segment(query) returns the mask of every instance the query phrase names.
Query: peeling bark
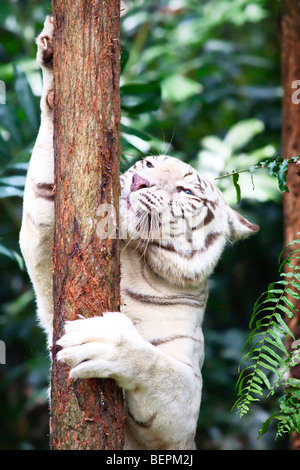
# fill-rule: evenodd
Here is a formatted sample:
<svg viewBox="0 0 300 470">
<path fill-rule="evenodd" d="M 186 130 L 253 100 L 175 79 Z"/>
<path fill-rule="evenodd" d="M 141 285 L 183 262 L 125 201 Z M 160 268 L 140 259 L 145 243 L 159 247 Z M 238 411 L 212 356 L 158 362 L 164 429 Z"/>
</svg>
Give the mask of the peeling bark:
<svg viewBox="0 0 300 470">
<path fill-rule="evenodd" d="M 54 280 L 54 330 L 52 358 L 50 441 L 52 449 L 106 450 L 123 448 L 124 414 L 122 392 L 113 380 L 90 379 L 86 380 L 73 380 L 68 377 L 69 367 L 56 361 L 57 346 L 56 342 L 64 333 L 65 321 L 78 319 L 78 315 L 86 317 L 100 315 L 105 311 L 118 311 L 120 303 L 120 276 L 118 232 L 114 239 L 100 239 L 97 233 L 97 211 L 101 203 L 112 204 L 118 221 L 119 193 L 120 130 L 120 98 L 119 89 L 120 67 L 120 5 L 118 0 L 53 0 L 54 38 L 54 139 L 56 197 L 55 202 L 56 221 L 53 254 Z"/>
<path fill-rule="evenodd" d="M 283 115 L 282 140 L 283 154 L 284 158 L 290 158 L 300 153 L 300 103 L 293 102 L 293 94 L 296 91 L 294 82 L 300 79 L 300 4 L 298 0 L 282 0 L 281 23 L 282 70 L 283 100 Z M 284 227 L 285 245 L 299 237 L 297 234 L 300 230 L 300 167 L 296 164 L 292 164 L 289 169 L 287 180 L 287 184 L 289 189 L 289 193 L 284 194 L 283 207 L 284 205 Z M 297 310 L 289 326 L 294 335 L 296 340 L 300 339 L 300 303 L 298 300 Z M 292 448 L 296 450 L 300 450 L 300 435 L 295 433 L 292 435 Z M 300 364 L 292 368 L 290 372 L 291 377 L 300 378 Z M 296 260 L 300 267 L 300 260 Z"/>
</svg>

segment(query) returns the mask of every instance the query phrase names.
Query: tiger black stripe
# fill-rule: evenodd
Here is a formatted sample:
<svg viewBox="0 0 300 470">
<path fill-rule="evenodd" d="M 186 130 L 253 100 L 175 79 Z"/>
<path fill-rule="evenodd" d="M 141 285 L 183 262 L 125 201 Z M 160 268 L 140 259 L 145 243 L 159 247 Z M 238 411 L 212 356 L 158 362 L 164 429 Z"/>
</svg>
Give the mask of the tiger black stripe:
<svg viewBox="0 0 300 470">
<path fill-rule="evenodd" d="M 214 215 L 211 209 L 207 207 L 207 214 L 204 220 L 204 226 L 208 225 L 214 218 Z"/>
<path fill-rule="evenodd" d="M 147 199 L 146 200 L 151 204 L 154 205 L 157 200 L 158 202 L 158 200 L 155 196 L 151 194 L 151 198 L 150 195 L 144 194 L 143 193 L 143 197 Z M 153 199 L 156 199 L 156 201 L 153 201 Z"/>
<path fill-rule="evenodd" d="M 148 428 L 152 425 L 153 422 L 156 417 L 156 412 L 148 421 L 144 422 L 140 421 L 136 419 L 135 418 L 132 414 L 128 408 L 127 409 L 127 413 L 130 418 L 139 426 L 147 429 Z"/>
<path fill-rule="evenodd" d="M 192 169 L 187 173 L 185 174 L 183 178 L 187 177 L 188 176 L 193 175 L 193 170 Z"/>
<path fill-rule="evenodd" d="M 146 208 L 150 213 L 151 211 L 151 206 L 149 206 L 149 204 L 145 202 L 145 199 L 144 201 L 141 197 L 139 202 L 146 207 Z"/>
<path fill-rule="evenodd" d="M 35 197 L 40 198 L 42 198 L 50 201 L 54 201 L 54 186 L 53 184 L 45 183 L 37 183 L 33 188 L 34 193 Z"/>
<path fill-rule="evenodd" d="M 190 340 L 200 343 L 202 342 L 200 340 L 189 335 L 174 335 L 169 337 L 163 338 L 159 338 L 151 340 L 148 341 L 153 345 L 156 346 L 170 342 L 175 340 L 188 339 L 192 339 Z"/>
<path fill-rule="evenodd" d="M 202 252 L 202 253 L 206 251 L 221 235 L 221 233 L 217 232 L 213 232 L 215 233 L 211 233 L 206 237 L 203 248 L 199 250 L 193 250 L 188 254 L 184 254 L 179 252 L 175 249 L 173 245 L 170 244 L 164 245 L 156 241 L 151 241 L 150 245 L 153 245 L 168 251 L 173 252 L 184 258 L 190 259 Z"/>
<path fill-rule="evenodd" d="M 130 289 L 125 289 L 125 292 L 129 297 L 142 303 L 152 304 L 159 305 L 186 305 L 191 306 L 197 308 L 203 308 L 203 303 L 198 300 L 190 298 L 186 296 L 166 296 L 165 298 L 143 294 L 137 293 Z"/>
</svg>

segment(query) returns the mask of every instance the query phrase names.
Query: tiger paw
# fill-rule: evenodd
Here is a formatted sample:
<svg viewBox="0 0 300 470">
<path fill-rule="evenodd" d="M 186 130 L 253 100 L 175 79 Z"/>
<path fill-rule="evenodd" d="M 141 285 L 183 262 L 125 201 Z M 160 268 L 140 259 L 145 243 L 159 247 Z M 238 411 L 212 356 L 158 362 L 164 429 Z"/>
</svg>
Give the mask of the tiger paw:
<svg viewBox="0 0 300 470">
<path fill-rule="evenodd" d="M 37 58 L 38 62 L 42 68 L 53 69 L 53 45 L 52 41 L 53 35 L 53 20 L 51 16 L 47 16 L 44 24 L 44 28 L 37 38 L 36 42 L 38 47 Z"/>
<path fill-rule="evenodd" d="M 135 387 L 136 372 L 133 358 L 134 352 L 141 345 L 145 342 L 135 328 L 130 319 L 123 314 L 118 312 L 105 313 L 102 317 L 95 317 L 87 319 L 83 319 L 67 322 L 65 326 L 65 335 L 56 343 L 63 348 L 58 353 L 57 358 L 71 367 L 70 377 L 82 379 L 85 378 L 114 378 L 122 388 L 129 389 Z"/>
</svg>

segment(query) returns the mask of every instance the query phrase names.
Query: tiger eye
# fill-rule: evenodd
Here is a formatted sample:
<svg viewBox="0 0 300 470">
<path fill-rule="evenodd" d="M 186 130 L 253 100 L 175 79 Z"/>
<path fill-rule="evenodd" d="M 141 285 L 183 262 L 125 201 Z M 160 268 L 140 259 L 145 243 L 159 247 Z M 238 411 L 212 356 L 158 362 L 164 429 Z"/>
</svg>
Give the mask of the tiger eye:
<svg viewBox="0 0 300 470">
<path fill-rule="evenodd" d="M 177 188 L 178 192 L 182 192 L 181 191 L 185 193 L 186 194 L 190 195 L 194 195 L 194 193 L 189 189 L 181 187 L 179 187 Z"/>
</svg>

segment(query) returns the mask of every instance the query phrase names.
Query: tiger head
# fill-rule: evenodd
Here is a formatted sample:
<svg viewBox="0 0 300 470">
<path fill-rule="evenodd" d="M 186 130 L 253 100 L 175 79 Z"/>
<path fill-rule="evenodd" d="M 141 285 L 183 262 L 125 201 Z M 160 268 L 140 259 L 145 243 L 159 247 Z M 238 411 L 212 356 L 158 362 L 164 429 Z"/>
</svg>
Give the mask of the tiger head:
<svg viewBox="0 0 300 470">
<path fill-rule="evenodd" d="M 138 162 L 129 169 L 121 178 L 120 230 L 122 238 L 135 245 L 138 250 L 143 253 L 154 271 L 174 282 L 182 284 L 190 283 L 194 284 L 206 278 L 210 275 L 221 255 L 226 244 L 245 238 L 259 230 L 258 226 L 251 223 L 228 206 L 218 188 L 189 165 L 173 157 L 163 155 L 148 157 Z"/>
</svg>

